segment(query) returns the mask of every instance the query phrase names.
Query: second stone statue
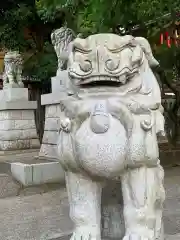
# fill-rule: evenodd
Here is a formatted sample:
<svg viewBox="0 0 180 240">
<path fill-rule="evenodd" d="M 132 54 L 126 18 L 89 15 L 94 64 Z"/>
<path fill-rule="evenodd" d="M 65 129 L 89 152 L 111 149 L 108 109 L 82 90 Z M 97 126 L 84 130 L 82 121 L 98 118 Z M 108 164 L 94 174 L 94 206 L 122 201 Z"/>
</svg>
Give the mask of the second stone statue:
<svg viewBox="0 0 180 240">
<path fill-rule="evenodd" d="M 23 61 L 21 55 L 18 51 L 10 51 L 6 53 L 4 59 L 4 66 L 3 83 L 3 87 L 6 88 L 23 88 L 24 86 L 23 82 L 22 81 L 22 69 Z"/>
</svg>

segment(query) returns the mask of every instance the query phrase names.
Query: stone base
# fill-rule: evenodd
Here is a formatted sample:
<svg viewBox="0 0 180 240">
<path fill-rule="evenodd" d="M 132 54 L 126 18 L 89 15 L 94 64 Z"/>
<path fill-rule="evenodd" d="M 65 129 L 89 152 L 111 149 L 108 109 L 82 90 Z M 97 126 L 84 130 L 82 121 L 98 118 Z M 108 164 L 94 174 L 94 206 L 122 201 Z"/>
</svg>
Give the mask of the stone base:
<svg viewBox="0 0 180 240">
<path fill-rule="evenodd" d="M 23 140 L 4 140 L 0 141 L 0 149 L 3 150 L 3 154 L 6 154 L 5 151 L 13 150 L 18 149 L 16 150 L 25 149 L 39 149 L 40 145 L 39 140 L 37 139 L 23 139 L 25 140 L 21 139 Z"/>
<path fill-rule="evenodd" d="M 3 82 L 3 90 L 7 89 L 11 89 L 14 88 L 12 89 L 19 88 L 24 88 L 24 86 L 23 82 L 18 82 L 20 83 L 6 83 L 4 84 Z"/>
<path fill-rule="evenodd" d="M 64 71 L 59 72 L 58 76 L 52 77 L 51 79 L 52 93 L 58 93 L 58 95 L 61 95 L 61 98 L 63 94 L 64 96 L 66 91 L 65 87 L 66 87 L 65 85 L 68 81 L 69 76 L 68 75 L 68 71 L 64 70 Z"/>
<path fill-rule="evenodd" d="M 54 77 L 51 78 L 52 91 L 53 92 L 49 94 L 45 94 L 41 96 L 41 104 L 45 106 L 46 110 L 45 115 L 45 122 L 44 133 L 42 141 L 41 149 L 40 150 L 39 157 L 57 159 L 56 146 L 59 133 L 58 133 L 60 126 L 60 117 L 61 111 L 60 104 L 61 100 L 66 98 L 67 96 L 65 90 L 65 85 L 68 75 L 67 71 L 61 71 L 58 76 Z"/>
<path fill-rule="evenodd" d="M 28 101 L 28 89 L 26 88 L 4 88 L 4 89 L 0 91 L 0 101 L 2 102 L 6 101 L 7 102 L 12 101 L 16 101 L 20 100 L 19 101 L 23 99 L 27 101 Z"/>
<path fill-rule="evenodd" d="M 17 110 L 13 109 L 15 110 L 0 110 L 0 151 L 17 150 L 24 149 L 39 148 L 40 146 L 39 140 L 37 135 L 34 117 L 34 112 L 32 109 L 24 110 L 17 109 Z"/>
<path fill-rule="evenodd" d="M 24 186 L 28 186 L 44 184 L 49 183 L 63 183 L 65 179 L 64 175 L 64 171 L 63 171 L 61 166 L 60 163 L 56 162 L 41 162 L 36 163 L 35 159 L 33 164 L 33 162 L 32 162 L 28 164 L 18 162 L 16 163 L 11 163 L 11 172 L 13 177 Z"/>
<path fill-rule="evenodd" d="M 47 105 L 46 104 L 45 120 L 44 134 L 43 136 L 42 143 L 39 155 L 41 157 L 52 158 L 57 159 L 56 147 L 57 139 L 58 141 L 60 122 L 60 104 L 58 103 L 55 104 Z"/>
<path fill-rule="evenodd" d="M 36 130 L 34 115 L 34 111 L 37 107 L 37 103 L 34 101 L 28 101 L 28 89 L 24 88 L 7 88 L 0 91 L 0 102 L 1 100 L 0 109 L 0 151 L 18 150 L 23 149 L 39 148 L 40 146 Z"/>
</svg>

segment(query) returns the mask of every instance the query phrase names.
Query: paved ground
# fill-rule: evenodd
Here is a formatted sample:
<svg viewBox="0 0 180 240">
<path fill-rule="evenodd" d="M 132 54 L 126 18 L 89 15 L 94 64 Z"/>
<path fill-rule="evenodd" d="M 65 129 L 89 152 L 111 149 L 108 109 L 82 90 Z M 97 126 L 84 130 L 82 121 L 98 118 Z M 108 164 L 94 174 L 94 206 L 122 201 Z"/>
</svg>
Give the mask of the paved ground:
<svg viewBox="0 0 180 240">
<path fill-rule="evenodd" d="M 69 211 L 66 192 L 65 188 L 61 188 L 61 189 L 54 191 L 42 194 L 38 194 L 30 196 L 22 197 L 13 197 L 4 199 L 0 199 L 0 240 L 39 240 L 42 235 L 57 233 L 61 233 L 68 232 L 72 229 L 72 224 L 68 216 L 68 211 Z M 166 234 L 168 234 L 168 240 L 179 240 L 180 238 L 177 234 L 180 233 L 180 168 L 177 167 L 166 170 L 165 187 L 166 185 L 167 196 L 165 204 L 164 218 L 165 230 Z M 176 234 L 176 239 L 171 237 Z"/>
<path fill-rule="evenodd" d="M 71 232 L 72 228 L 72 223 L 68 216 L 69 210 L 66 191 L 64 187 L 58 188 L 60 189 L 37 194 L 25 196 L 26 194 L 21 195 L 17 197 L 10 197 L 2 199 L 0 193 L 0 240 L 41 240 L 42 235 L 48 235 L 55 238 L 57 236 L 66 232 Z M 166 240 L 180 240 L 180 167 L 172 167 L 165 170 L 165 186 L 167 195 L 165 204 L 164 217 L 164 224 L 165 232 L 167 237 Z M 14 154 L 9 155 L 5 160 L 11 162 L 20 159 L 24 161 L 31 161 L 33 156 L 36 156 L 36 153 L 29 152 L 25 157 L 20 152 L 19 156 L 14 156 Z M 0 155 L 0 175 L 9 171 L 9 167 L 3 163 L 4 157 Z M 1 189 L 2 183 L 0 179 L 0 191 Z"/>
<path fill-rule="evenodd" d="M 164 216 L 164 224 L 165 232 L 170 235 L 176 234 L 180 233 L 180 167 L 174 167 L 176 168 L 171 168 L 166 170 L 165 180 L 166 196 Z"/>
<path fill-rule="evenodd" d="M 50 192 L 43 194 L 39 194 L 31 196 L 23 197 L 17 197 L 2 199 L 0 201 L 0 240 L 40 240 L 41 235 L 51 234 L 56 232 L 61 233 L 71 230 L 72 226 L 71 222 L 68 217 L 68 213 L 69 209 L 65 189 L 63 188 L 56 191 Z"/>
<path fill-rule="evenodd" d="M 18 162 L 19 160 L 24 161 L 29 161 L 33 159 L 35 158 L 33 157 L 37 157 L 39 153 L 39 149 L 31 149 L 27 150 L 11 151 L 6 151 L 5 153 L 1 151 L 0 152 L 0 162 L 5 162 L 3 161 L 12 162 Z"/>
</svg>

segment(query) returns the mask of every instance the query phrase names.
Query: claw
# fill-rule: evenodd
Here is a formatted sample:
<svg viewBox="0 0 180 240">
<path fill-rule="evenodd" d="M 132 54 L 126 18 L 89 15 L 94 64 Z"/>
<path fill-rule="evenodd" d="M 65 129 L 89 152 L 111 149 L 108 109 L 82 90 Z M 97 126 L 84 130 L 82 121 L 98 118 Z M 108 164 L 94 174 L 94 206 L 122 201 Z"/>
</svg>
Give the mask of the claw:
<svg viewBox="0 0 180 240">
<path fill-rule="evenodd" d="M 92 234 L 88 232 L 89 233 L 83 232 L 85 231 L 79 232 L 81 231 L 78 231 L 74 232 L 70 239 L 71 240 L 99 240 L 100 238 L 92 236 Z"/>
<path fill-rule="evenodd" d="M 125 240 L 150 240 L 150 239 L 146 237 L 140 236 L 137 234 L 129 234 L 131 235 L 127 235 L 122 239 Z"/>
</svg>

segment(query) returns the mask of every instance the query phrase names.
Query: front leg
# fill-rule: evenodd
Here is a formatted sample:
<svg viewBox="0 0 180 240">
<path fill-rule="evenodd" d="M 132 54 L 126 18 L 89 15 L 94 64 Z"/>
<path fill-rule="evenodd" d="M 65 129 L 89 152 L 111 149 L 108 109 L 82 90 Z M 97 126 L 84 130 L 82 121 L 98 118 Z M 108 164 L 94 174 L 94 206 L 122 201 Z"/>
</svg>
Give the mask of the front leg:
<svg viewBox="0 0 180 240">
<path fill-rule="evenodd" d="M 70 207 L 70 216 L 75 226 L 74 232 L 70 240 L 100 240 L 101 238 L 101 197 L 102 187 L 101 183 L 94 181 L 88 177 L 82 174 L 78 173 L 66 172 L 66 182 L 67 188 Z"/>
<path fill-rule="evenodd" d="M 151 168 L 146 167 L 146 166 L 134 169 L 129 169 L 122 177 L 122 186 L 124 205 L 124 218 L 125 222 L 126 234 L 123 240 L 163 240 L 162 219 L 162 212 L 163 204 L 165 196 L 163 185 L 163 170 L 159 164 L 157 167 Z"/>
</svg>

